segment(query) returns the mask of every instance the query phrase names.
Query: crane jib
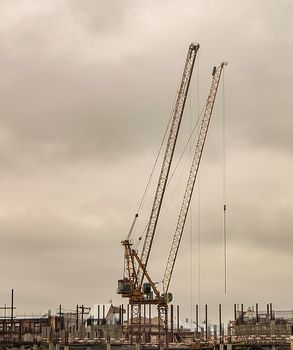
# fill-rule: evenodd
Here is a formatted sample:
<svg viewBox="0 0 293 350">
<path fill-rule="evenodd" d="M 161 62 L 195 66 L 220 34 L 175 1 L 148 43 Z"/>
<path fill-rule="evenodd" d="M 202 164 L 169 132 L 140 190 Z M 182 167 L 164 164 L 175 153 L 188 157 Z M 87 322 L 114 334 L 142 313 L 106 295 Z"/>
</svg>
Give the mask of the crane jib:
<svg viewBox="0 0 293 350">
<path fill-rule="evenodd" d="M 195 60 L 199 45 L 192 43 L 189 47 L 185 64 L 183 74 L 174 109 L 167 143 L 159 178 L 154 200 L 149 221 L 147 227 L 146 234 L 140 259 L 144 268 L 138 267 L 137 277 L 140 288 L 142 285 L 149 257 L 153 241 L 163 199 L 171 165 L 176 144 L 177 138 L 181 123 L 183 113 L 188 92 L 193 70 Z"/>
<path fill-rule="evenodd" d="M 214 105 L 221 75 L 223 67 L 226 63 L 222 63 L 219 67 L 214 67 L 212 74 L 212 82 L 202 120 L 198 138 L 192 163 L 187 183 L 183 200 L 178 219 L 176 228 L 168 258 L 163 279 L 163 294 L 166 300 L 167 299 L 169 286 L 175 263 L 183 232 L 195 183 L 206 138 Z"/>
<path fill-rule="evenodd" d="M 168 348 L 168 304 L 172 299 L 172 294 L 168 292 L 171 279 L 184 229 L 192 195 L 207 135 L 223 67 L 227 63 L 222 63 L 217 67 L 213 67 L 212 78 L 212 82 L 205 106 L 198 137 L 181 207 L 167 262 L 163 279 L 163 290 L 161 291 L 153 281 L 147 270 L 147 265 L 159 216 L 175 148 L 191 77 L 194 64 L 199 45 L 197 44 L 190 44 L 186 60 L 182 79 L 178 93 L 170 127 L 166 149 L 153 204 L 142 251 L 140 258 L 137 251 L 132 248 L 133 243 L 130 239 L 131 234 L 137 218 L 137 213 L 135 217 L 126 240 L 122 241 L 124 248 L 125 260 L 124 273 L 128 274 L 122 279 L 118 281 L 118 293 L 125 297 L 129 298 L 130 309 L 129 336 L 130 342 L 132 342 L 134 334 L 141 340 L 141 306 L 152 305 L 156 305 L 158 310 L 158 323 L 163 325 L 163 329 L 165 341 L 166 349 Z M 161 330 L 158 330 L 158 337 L 161 337 Z M 143 282 L 145 276 L 147 282 Z"/>
</svg>

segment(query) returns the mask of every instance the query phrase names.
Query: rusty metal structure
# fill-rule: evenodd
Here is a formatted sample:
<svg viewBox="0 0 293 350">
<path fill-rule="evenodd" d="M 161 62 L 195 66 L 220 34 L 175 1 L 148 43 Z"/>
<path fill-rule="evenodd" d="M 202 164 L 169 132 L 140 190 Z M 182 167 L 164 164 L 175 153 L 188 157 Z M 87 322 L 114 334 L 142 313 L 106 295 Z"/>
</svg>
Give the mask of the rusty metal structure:
<svg viewBox="0 0 293 350">
<path fill-rule="evenodd" d="M 82 306 L 72 310 L 64 309 L 60 304 L 53 316 L 49 310 L 48 314 L 40 316 L 16 316 L 16 307 L 12 321 L 8 306 L 1 307 L 0 326 L 0 347 L 8 349 L 18 348 L 49 349 L 55 348 L 57 350 L 65 346 L 95 348 L 111 348 L 111 343 L 115 348 L 133 349 L 125 334 L 130 331 L 130 316 L 129 309 L 131 305 L 127 305 L 125 310 L 123 305 L 115 306 L 111 304 L 95 304 L 95 311 L 82 321 L 82 311 L 89 308 Z M 211 324 L 208 320 L 208 304 L 204 305 L 205 316 L 203 322 L 199 322 L 199 305 L 196 305 L 195 312 L 196 328 L 189 327 L 188 323 L 179 323 L 179 306 L 169 305 L 170 311 L 170 329 L 168 335 L 170 349 L 215 349 L 246 350 L 253 345 L 265 349 L 289 349 L 290 343 L 292 344 L 293 326 L 293 310 L 274 310 L 272 304 L 267 304 L 267 309 L 260 311 L 257 302 L 254 306 L 250 306 L 244 311 L 243 304 L 234 305 L 234 319 L 228 322 L 226 328 L 222 322 L 222 305 L 218 304 L 218 324 Z M 143 348 L 151 350 L 158 348 L 158 338 L 160 334 L 160 324 L 157 317 L 151 313 L 151 305 L 143 304 L 143 315 L 141 325 Z M 173 317 L 176 310 L 178 315 Z"/>
<path fill-rule="evenodd" d="M 266 310 L 260 311 L 257 302 L 255 306 L 249 307 L 245 312 L 242 303 L 240 311 L 235 304 L 234 307 L 234 320 L 229 322 L 228 327 L 228 331 L 230 342 L 239 342 L 262 343 L 268 342 L 269 343 L 281 343 L 289 340 L 290 336 L 293 335 L 293 311 L 277 311 L 273 310 L 272 303 L 267 304 Z"/>
<path fill-rule="evenodd" d="M 186 101 L 193 70 L 194 64 L 199 47 L 199 45 L 193 43 L 189 46 L 183 74 L 174 109 L 166 148 L 162 166 L 149 221 L 147 227 L 146 234 L 140 258 L 132 247 L 132 242 L 130 239 L 131 232 L 137 217 L 136 216 L 129 234 L 126 240 L 122 241 L 122 245 L 124 246 L 127 275 L 123 279 L 118 281 L 118 293 L 124 297 L 128 297 L 131 308 L 131 327 L 130 336 L 132 341 L 134 330 L 136 328 L 137 339 L 140 343 L 141 331 L 141 327 L 140 323 L 141 315 L 141 304 L 158 304 L 165 303 L 165 298 L 162 298 L 159 292 L 147 273 L 147 265 L 152 245 L 166 187 L 172 161 Z M 146 277 L 149 283 L 143 286 L 144 277 Z M 152 297 L 154 292 L 155 298 Z"/>
<path fill-rule="evenodd" d="M 166 187 L 183 113 L 196 55 L 199 48 L 199 44 L 191 44 L 189 47 L 184 69 L 183 75 L 174 110 L 162 166 L 149 221 L 148 223 L 141 255 L 139 256 L 136 250 L 132 248 L 133 243 L 130 239 L 131 233 L 137 217 L 137 214 L 126 240 L 121 242 L 124 247 L 125 267 L 126 275 L 118 281 L 118 293 L 125 297 L 129 298 L 130 309 L 130 326 L 129 335 L 131 344 L 134 341 L 140 344 L 142 335 L 141 314 L 141 307 L 147 305 L 156 305 L 158 310 L 158 343 L 164 342 L 166 348 L 168 348 L 169 339 L 168 324 L 168 303 L 172 301 L 172 294 L 168 291 L 178 252 L 198 171 L 209 126 L 220 79 L 223 68 L 226 63 L 221 63 L 218 67 L 214 67 L 212 75 L 212 82 L 208 97 L 205 106 L 193 159 L 173 239 L 167 262 L 163 279 L 163 290 L 160 292 L 152 280 L 147 270 L 147 266 L 159 217 L 161 207 Z"/>
</svg>

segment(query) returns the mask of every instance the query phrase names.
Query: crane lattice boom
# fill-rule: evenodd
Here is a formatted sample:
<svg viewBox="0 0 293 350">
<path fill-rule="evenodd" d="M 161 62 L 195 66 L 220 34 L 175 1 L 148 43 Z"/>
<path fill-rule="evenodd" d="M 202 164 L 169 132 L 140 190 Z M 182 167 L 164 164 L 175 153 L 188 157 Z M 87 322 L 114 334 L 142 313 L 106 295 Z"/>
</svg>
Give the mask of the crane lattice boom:
<svg viewBox="0 0 293 350">
<path fill-rule="evenodd" d="M 185 65 L 182 79 L 178 93 L 173 114 L 169 135 L 160 174 L 155 196 L 148 225 L 140 259 L 141 263 L 144 268 L 139 268 L 137 275 L 139 287 L 142 285 L 147 264 L 159 216 L 163 198 L 165 191 L 172 160 L 183 113 L 189 87 L 196 55 L 199 48 L 199 44 L 192 44 L 189 47 Z"/>
<path fill-rule="evenodd" d="M 194 187 L 205 142 L 209 126 L 214 104 L 223 67 L 226 63 L 222 63 L 218 68 L 214 67 L 212 82 L 209 94 L 207 100 L 204 113 L 202 120 L 194 155 L 185 191 L 181 208 L 178 219 L 177 224 L 170 251 L 164 275 L 163 280 L 163 291 L 165 298 L 167 295 L 171 278 L 175 263 L 187 216 Z"/>
<path fill-rule="evenodd" d="M 198 44 L 191 44 L 189 47 L 181 82 L 177 95 L 176 101 L 172 116 L 165 152 L 149 220 L 148 223 L 141 255 L 139 256 L 136 250 L 132 248 L 133 243 L 130 239 L 138 214 L 136 214 L 126 239 L 121 242 L 124 247 L 125 260 L 123 279 L 118 280 L 118 286 L 117 293 L 125 297 L 129 298 L 130 310 L 130 318 L 128 326 L 128 334 L 131 345 L 135 334 L 139 343 L 142 335 L 141 312 L 141 307 L 148 305 L 157 305 L 158 313 L 158 343 L 160 344 L 162 339 L 161 336 L 164 332 L 164 338 L 166 349 L 168 348 L 169 337 L 168 328 L 168 303 L 172 301 L 172 293 L 168 293 L 170 283 L 176 260 L 195 184 L 206 138 L 214 105 L 223 68 L 226 63 L 221 63 L 218 67 L 214 67 L 211 87 L 209 93 L 202 118 L 194 155 L 178 219 L 177 224 L 168 258 L 163 279 L 163 290 L 160 290 L 153 281 L 147 270 L 147 266 L 159 217 L 163 199 L 165 192 L 172 161 L 186 101 L 194 65 L 199 46 Z"/>
</svg>

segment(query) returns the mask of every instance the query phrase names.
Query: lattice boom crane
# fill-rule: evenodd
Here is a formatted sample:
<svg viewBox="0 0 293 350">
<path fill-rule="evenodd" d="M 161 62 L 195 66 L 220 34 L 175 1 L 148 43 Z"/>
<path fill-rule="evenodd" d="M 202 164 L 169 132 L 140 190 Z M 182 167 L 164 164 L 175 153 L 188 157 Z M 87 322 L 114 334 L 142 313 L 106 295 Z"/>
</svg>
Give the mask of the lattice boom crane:
<svg viewBox="0 0 293 350">
<path fill-rule="evenodd" d="M 150 304 L 157 305 L 159 325 L 164 324 L 165 342 L 168 349 L 168 304 L 172 299 L 172 294 L 168 292 L 170 284 L 190 205 L 191 200 L 206 139 L 223 68 L 226 62 L 221 63 L 218 67 L 214 67 L 212 75 L 212 82 L 205 106 L 198 137 L 180 211 L 162 282 L 162 290 L 161 292 L 151 278 L 147 270 L 147 266 L 163 200 L 181 122 L 196 57 L 200 45 L 192 43 L 189 47 L 182 78 L 173 113 L 165 152 L 150 217 L 148 223 L 142 251 L 139 258 L 137 251 L 132 248 L 131 234 L 138 216 L 138 214 L 136 214 L 127 238 L 121 242 L 124 247 L 125 267 L 124 271 L 128 274 L 118 281 L 118 288 L 117 292 L 124 297 L 128 297 L 131 308 L 129 331 L 131 341 L 136 329 L 139 340 L 141 336 L 141 305 Z M 158 336 L 160 340 L 160 330 L 158 330 Z M 145 277 L 148 283 L 143 283 Z"/>
<path fill-rule="evenodd" d="M 173 113 L 172 121 L 164 157 L 154 200 L 149 221 L 147 227 L 144 243 L 140 259 L 142 264 L 144 265 L 144 269 L 139 269 L 137 276 L 141 287 L 144 277 L 144 272 L 147 266 L 148 261 L 153 241 L 162 203 L 165 191 L 169 173 L 177 140 L 177 138 L 181 122 L 187 96 L 193 70 L 195 59 L 199 48 L 199 44 L 192 44 L 189 47 L 184 70 Z"/>
<path fill-rule="evenodd" d="M 201 123 L 199 134 L 191 167 L 178 219 L 177 224 L 172 243 L 163 279 L 163 292 L 158 301 L 158 316 L 164 327 L 165 349 L 168 349 L 168 341 L 169 337 L 168 328 L 168 303 L 172 298 L 172 294 L 168 292 L 170 283 L 176 260 L 177 255 L 181 240 L 188 212 L 197 175 L 209 126 L 212 113 L 220 79 L 223 68 L 226 63 L 221 63 L 219 67 L 214 67 L 212 75 L 212 82 Z"/>
<path fill-rule="evenodd" d="M 193 191 L 197 176 L 206 138 L 216 97 L 221 75 L 223 68 L 227 63 L 223 62 L 218 67 L 214 67 L 211 88 L 207 100 L 201 124 L 198 138 L 192 163 L 180 211 L 175 232 L 174 235 L 163 279 L 163 293 L 167 302 L 168 291 L 180 244 L 185 225 L 186 220 L 192 196 Z"/>
<path fill-rule="evenodd" d="M 128 273 L 128 277 L 118 281 L 118 293 L 125 297 L 129 297 L 135 300 L 139 300 L 143 296 L 142 286 L 152 245 L 159 216 L 169 174 L 181 122 L 193 70 L 194 64 L 199 47 L 199 44 L 191 43 L 188 49 L 187 57 L 185 63 L 182 79 L 177 95 L 176 101 L 172 116 L 168 139 L 159 178 L 149 221 L 147 226 L 146 233 L 139 263 L 138 263 L 131 251 L 131 247 L 132 243 L 130 239 L 130 233 L 122 243 L 125 248 L 125 259 L 126 269 Z"/>
</svg>

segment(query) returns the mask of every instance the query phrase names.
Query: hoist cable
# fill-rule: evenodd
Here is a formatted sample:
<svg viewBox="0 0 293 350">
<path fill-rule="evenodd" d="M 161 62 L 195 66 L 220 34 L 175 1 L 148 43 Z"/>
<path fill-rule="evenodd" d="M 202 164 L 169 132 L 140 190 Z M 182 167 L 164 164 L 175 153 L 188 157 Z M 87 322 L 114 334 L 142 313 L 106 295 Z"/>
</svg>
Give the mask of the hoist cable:
<svg viewBox="0 0 293 350">
<path fill-rule="evenodd" d="M 167 189 L 184 155 L 195 131 L 199 124 L 200 118 L 204 111 L 206 106 L 206 103 L 205 103 L 195 124 L 185 145 L 177 162 L 169 178 L 167 183 L 166 188 Z M 141 242 L 142 238 L 146 231 L 147 227 L 147 224 L 139 238 L 135 247 L 136 248 L 138 247 L 140 242 Z M 152 171 L 151 176 L 153 175 L 154 169 L 158 159 L 159 153 L 158 154 L 158 155 Z M 162 225 L 163 224 L 161 223 L 157 230 L 157 232 L 159 232 Z M 162 222 L 164 221 L 164 217 L 166 216 L 166 211 L 163 217 Z M 170 123 L 171 118 L 168 124 L 168 128 Z M 147 184 L 149 184 L 151 177 L 150 178 Z M 166 136 L 167 128 L 164 137 Z M 162 148 L 162 143 L 160 149 L 161 150 Z M 171 207 L 170 206 L 169 204 L 167 208 Z M 184 165 L 183 169 L 183 171 L 185 167 Z M 177 184 L 175 187 L 177 187 L 178 183 Z"/>
<path fill-rule="evenodd" d="M 172 173 L 169 178 L 167 185 L 167 187 L 170 183 L 181 161 L 185 153 L 188 146 L 189 145 L 190 145 L 192 137 L 196 129 L 199 124 L 200 118 L 204 111 L 206 106 L 206 102 L 202 109 L 198 118 L 195 125 L 194 126 L 186 143 L 180 156 L 176 164 Z M 199 132 L 199 129 L 198 130 Z"/>
<path fill-rule="evenodd" d="M 223 137 L 222 143 L 223 151 L 222 149 L 223 155 L 223 228 L 224 250 L 224 289 L 225 295 L 227 292 L 227 212 L 226 193 L 226 189 L 227 185 L 226 180 L 226 117 L 225 94 L 225 80 L 224 71 L 223 71 L 222 94 L 222 104 L 223 112 L 222 110 L 223 118 L 222 117 L 223 121 L 222 127 L 223 129 L 222 133 Z"/>
<path fill-rule="evenodd" d="M 171 116 L 168 122 L 167 128 L 165 130 L 163 138 L 156 156 L 155 161 L 153 165 L 151 173 L 148 179 L 147 184 L 145 189 L 141 200 L 138 208 L 137 213 L 139 213 L 142 207 L 145 200 L 148 189 L 156 167 L 159 157 L 161 153 L 162 148 L 166 138 L 167 132 L 169 128 L 171 120 Z"/>
<path fill-rule="evenodd" d="M 190 236 L 190 321 L 192 324 L 193 320 L 193 227 L 192 202 L 191 200 L 190 207 Z M 189 99 L 190 104 L 189 113 L 189 137 L 191 137 L 191 133 L 192 127 L 191 129 L 192 123 L 192 85 L 190 88 L 190 101 Z M 189 166 L 191 169 L 192 163 L 192 150 L 191 141 L 189 144 L 189 158 L 190 162 Z"/>
<path fill-rule="evenodd" d="M 176 98 L 176 94 L 173 100 L 173 102 L 171 112 L 162 140 L 153 165 L 152 170 L 149 177 L 142 197 L 138 207 L 137 214 L 135 215 L 138 215 L 141 210 L 142 210 L 151 181 L 161 153 L 164 143 L 166 139 L 167 133 L 170 127 L 171 122 L 172 120 L 173 112 L 175 108 Z M 135 246 L 137 248 L 142 240 L 142 238 L 146 231 L 147 227 L 147 224 L 145 228 L 139 237 L 137 241 Z M 179 83 L 177 90 L 177 94 L 178 93 L 180 85 Z"/>
<path fill-rule="evenodd" d="M 182 152 L 174 169 L 170 176 L 166 186 L 166 190 L 167 189 L 184 155 L 190 142 L 195 130 L 199 123 L 199 117 L 195 125 L 192 130 L 191 134 L 188 139 Z M 170 207 L 172 199 L 173 198 L 179 183 L 180 178 L 181 179 L 183 172 L 186 167 L 186 161 L 184 165 L 180 175 L 177 183 L 175 186 L 175 190 L 174 190 L 166 210 L 162 217 L 161 221 L 158 228 L 157 227 L 157 232 L 160 232 L 160 230 L 165 219 L 167 213 Z M 136 243 L 135 248 L 136 250 L 140 243 L 142 239 L 142 238 L 146 232 L 147 228 L 147 224 L 138 240 L 137 245 Z M 203 113 L 205 106 L 204 106 L 201 113 Z"/>
<path fill-rule="evenodd" d="M 168 180 L 166 188 L 168 188 L 169 185 L 181 161 L 188 147 L 188 146 L 191 142 L 192 137 L 194 133 L 198 126 L 198 131 L 199 133 L 200 123 L 199 125 L 200 118 L 204 111 L 206 106 L 206 103 L 205 103 L 195 124 L 186 143 L 175 167 L 173 171 Z M 182 177 L 183 173 L 186 168 L 187 163 L 188 159 L 186 159 L 184 166 L 183 166 L 174 190 L 170 198 L 169 202 L 165 211 L 162 217 L 161 223 L 160 224 L 157 230 L 157 232 L 159 232 L 166 217 L 168 211 L 170 207 L 172 200 L 173 199 L 175 194 L 178 187 L 179 182 Z"/>
<path fill-rule="evenodd" d="M 198 174 L 197 184 L 198 188 L 198 214 L 197 212 L 198 219 L 198 223 L 197 227 L 198 233 L 198 264 L 198 300 L 199 318 L 200 320 L 201 300 L 201 208 L 200 203 L 201 205 L 200 188 L 200 174 Z M 197 87 L 197 104 L 198 108 L 197 109 L 198 116 L 200 116 L 200 108 L 199 110 L 200 102 L 200 57 L 198 57 Z M 200 127 L 199 125 L 198 128 L 198 132 L 199 134 Z"/>
<path fill-rule="evenodd" d="M 157 230 L 157 232 L 161 232 L 160 231 L 165 220 L 168 212 L 172 203 L 176 192 L 179 186 L 179 183 L 183 175 L 184 171 L 186 168 L 188 162 L 188 158 L 187 157 L 183 166 L 178 179 L 174 187 L 174 189 L 170 198 L 169 202 L 163 215 L 159 226 Z M 182 160 L 182 157 L 181 158 Z"/>
</svg>

